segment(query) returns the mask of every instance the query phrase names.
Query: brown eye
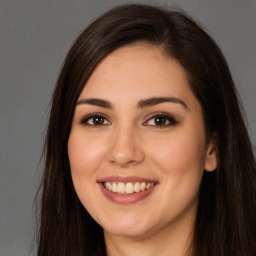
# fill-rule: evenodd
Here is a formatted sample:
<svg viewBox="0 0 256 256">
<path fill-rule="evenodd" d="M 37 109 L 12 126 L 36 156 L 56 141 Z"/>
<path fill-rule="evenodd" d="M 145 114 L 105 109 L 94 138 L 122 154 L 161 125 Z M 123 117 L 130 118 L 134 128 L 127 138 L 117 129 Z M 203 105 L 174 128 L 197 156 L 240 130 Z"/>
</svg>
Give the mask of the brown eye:
<svg viewBox="0 0 256 256">
<path fill-rule="evenodd" d="M 165 117 L 156 117 L 152 120 L 154 120 L 154 124 L 157 125 L 165 125 L 169 122 L 168 121 Z"/>
<path fill-rule="evenodd" d="M 143 124 L 146 126 L 151 126 L 160 127 L 162 128 L 177 124 L 178 123 L 177 120 L 168 114 L 162 113 L 163 114 L 159 113 L 154 115 Z"/>
<path fill-rule="evenodd" d="M 98 114 L 92 114 L 88 116 L 81 120 L 81 123 L 85 125 L 92 126 L 96 126 L 109 125 L 110 123 L 107 119 L 107 118 L 102 115 Z"/>
<path fill-rule="evenodd" d="M 93 125 L 103 125 L 104 123 L 104 118 L 102 117 L 93 117 L 92 120 Z"/>
</svg>

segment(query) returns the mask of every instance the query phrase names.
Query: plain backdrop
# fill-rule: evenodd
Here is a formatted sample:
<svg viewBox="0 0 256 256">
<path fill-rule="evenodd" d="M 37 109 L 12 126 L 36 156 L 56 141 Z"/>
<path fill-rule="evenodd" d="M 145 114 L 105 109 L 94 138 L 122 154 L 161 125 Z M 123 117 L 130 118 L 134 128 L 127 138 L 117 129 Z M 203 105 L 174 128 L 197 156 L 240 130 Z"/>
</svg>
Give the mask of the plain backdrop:
<svg viewBox="0 0 256 256">
<path fill-rule="evenodd" d="M 112 7 L 129 1 L 99 0 L 40 0 L 0 0 L 0 140 L 0 256 L 24 256 L 29 254 L 34 232 L 33 209 L 33 202 L 42 172 L 43 163 L 39 164 L 42 150 L 49 105 L 52 92 L 64 58 L 70 46 L 79 33 L 93 20 L 102 13 Z M 256 139 L 256 49 L 256 0 L 179 0 L 175 1 L 132 1 L 134 2 L 158 4 L 168 6 L 175 4 L 182 8 L 202 24 L 219 45 L 227 59 L 247 114 L 250 135 L 255 145 Z"/>
</svg>

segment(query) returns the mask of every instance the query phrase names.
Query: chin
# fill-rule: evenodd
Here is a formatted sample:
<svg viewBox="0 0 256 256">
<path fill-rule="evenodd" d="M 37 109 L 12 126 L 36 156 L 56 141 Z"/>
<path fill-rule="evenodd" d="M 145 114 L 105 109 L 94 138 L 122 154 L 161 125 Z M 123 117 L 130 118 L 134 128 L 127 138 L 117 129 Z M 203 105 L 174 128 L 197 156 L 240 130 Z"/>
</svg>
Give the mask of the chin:
<svg viewBox="0 0 256 256">
<path fill-rule="evenodd" d="M 123 228 L 117 227 L 119 228 L 105 229 L 104 228 L 104 233 L 107 233 L 112 235 L 113 236 L 124 237 L 137 238 L 147 236 L 145 235 L 149 232 L 147 230 L 143 229 L 134 228 L 128 227 L 121 229 Z"/>
<path fill-rule="evenodd" d="M 134 237 L 138 238 L 139 237 L 143 237 L 147 234 L 151 232 L 149 231 L 154 227 L 147 225 L 145 224 L 147 223 L 142 223 L 142 221 L 136 223 L 135 221 L 128 220 L 126 221 L 121 221 L 123 222 L 117 221 L 113 222 L 114 224 L 115 225 L 110 225 L 102 226 L 104 231 L 105 232 L 110 234 L 114 236 L 125 237 Z"/>
</svg>

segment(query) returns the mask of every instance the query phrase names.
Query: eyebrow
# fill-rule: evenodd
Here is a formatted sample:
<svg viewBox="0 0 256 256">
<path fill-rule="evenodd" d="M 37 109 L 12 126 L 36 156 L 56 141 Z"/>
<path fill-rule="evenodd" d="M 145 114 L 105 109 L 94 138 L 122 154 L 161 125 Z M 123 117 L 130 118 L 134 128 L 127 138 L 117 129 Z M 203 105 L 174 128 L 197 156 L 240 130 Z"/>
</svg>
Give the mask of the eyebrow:
<svg viewBox="0 0 256 256">
<path fill-rule="evenodd" d="M 93 98 L 90 98 L 86 99 L 82 99 L 77 102 L 77 105 L 85 104 L 98 106 L 101 107 L 109 109 L 112 109 L 113 107 L 113 106 L 109 101 L 101 99 Z"/>
<path fill-rule="evenodd" d="M 185 109 L 188 109 L 188 107 L 185 103 L 185 102 L 180 99 L 173 97 L 154 97 L 152 98 L 151 98 L 139 101 L 138 104 L 138 108 L 143 108 L 152 106 L 163 103 L 170 102 L 168 103 L 173 103 L 182 105 Z"/>
<path fill-rule="evenodd" d="M 159 104 L 168 102 L 171 103 L 179 104 L 185 108 L 186 109 L 188 109 L 188 107 L 185 102 L 180 99 L 173 97 L 152 97 L 152 98 L 141 100 L 138 102 L 137 107 L 140 109 L 153 106 Z M 85 104 L 97 106 L 109 109 L 113 109 L 114 107 L 114 105 L 110 102 L 106 100 L 95 98 L 90 98 L 86 99 L 82 99 L 77 102 L 77 105 L 80 105 Z"/>
</svg>

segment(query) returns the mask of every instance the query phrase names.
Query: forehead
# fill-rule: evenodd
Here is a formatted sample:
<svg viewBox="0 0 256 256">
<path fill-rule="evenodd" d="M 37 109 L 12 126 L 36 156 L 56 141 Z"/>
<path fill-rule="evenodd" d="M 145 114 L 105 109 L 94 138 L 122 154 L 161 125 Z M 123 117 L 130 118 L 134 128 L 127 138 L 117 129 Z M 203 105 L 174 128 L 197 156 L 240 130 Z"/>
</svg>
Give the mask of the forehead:
<svg viewBox="0 0 256 256">
<path fill-rule="evenodd" d="M 175 60 L 167 57 L 160 48 L 150 45 L 131 45 L 120 48 L 116 50 L 103 59 L 96 68 L 87 82 L 78 100 L 87 97 L 107 98 L 114 101 L 123 98 L 129 97 L 133 99 L 138 99 L 159 96 L 173 96 L 183 98 L 187 98 L 188 101 L 193 95 L 188 82 L 184 68 Z"/>
</svg>

